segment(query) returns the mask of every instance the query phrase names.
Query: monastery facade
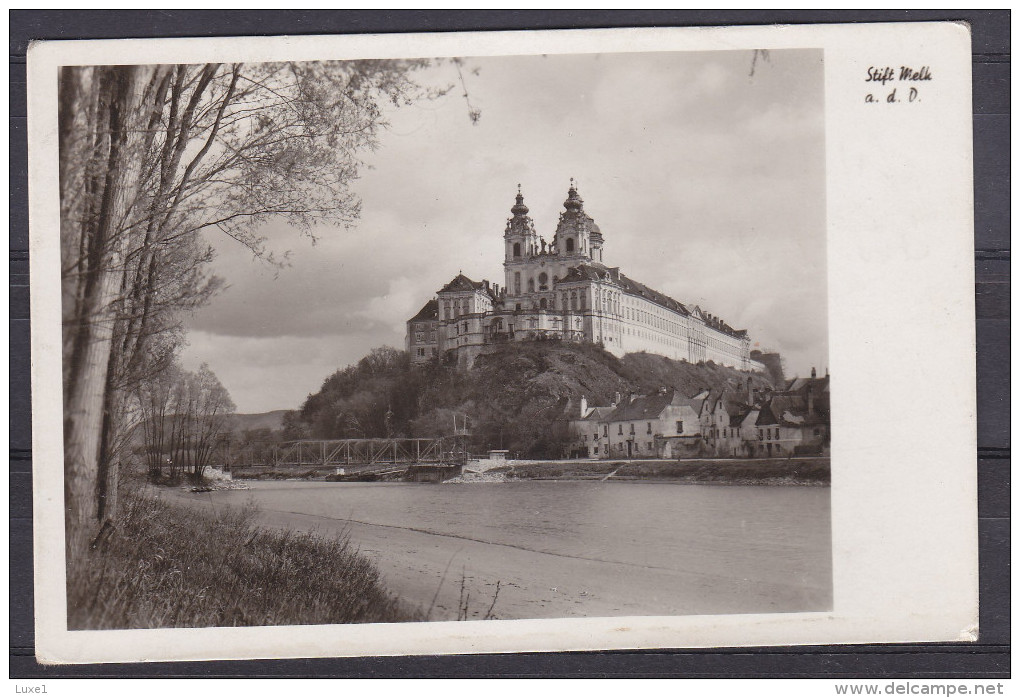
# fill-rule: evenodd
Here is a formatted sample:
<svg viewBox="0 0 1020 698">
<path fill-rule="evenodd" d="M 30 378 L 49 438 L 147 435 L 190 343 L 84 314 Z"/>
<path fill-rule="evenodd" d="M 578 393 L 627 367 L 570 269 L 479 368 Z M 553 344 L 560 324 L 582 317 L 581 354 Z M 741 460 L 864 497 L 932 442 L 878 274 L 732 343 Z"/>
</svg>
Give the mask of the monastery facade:
<svg viewBox="0 0 1020 698">
<path fill-rule="evenodd" d="M 685 305 L 624 275 L 619 268 L 605 265 L 603 257 L 604 237 L 599 227 L 583 207 L 584 203 L 572 181 L 551 243 L 538 235 L 519 189 L 504 231 L 504 285 L 473 281 L 460 272 L 407 323 L 406 345 L 413 361 L 420 363 L 455 352 L 459 361 L 468 366 L 486 346 L 503 342 L 548 339 L 599 343 L 616 356 L 643 351 L 693 363 L 705 360 L 745 370 L 764 370 L 762 364 L 749 358 L 751 342 L 746 330 L 737 330 L 696 306 Z"/>
</svg>

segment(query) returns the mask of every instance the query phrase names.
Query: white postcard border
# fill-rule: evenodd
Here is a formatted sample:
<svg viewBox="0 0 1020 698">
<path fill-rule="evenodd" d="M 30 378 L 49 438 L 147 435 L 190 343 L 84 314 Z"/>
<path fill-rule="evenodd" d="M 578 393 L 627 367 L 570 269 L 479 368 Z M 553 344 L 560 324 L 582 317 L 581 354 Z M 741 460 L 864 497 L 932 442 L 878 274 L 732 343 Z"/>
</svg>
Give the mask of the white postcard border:
<svg viewBox="0 0 1020 698">
<path fill-rule="evenodd" d="M 863 25 L 625 29 L 319 37 L 179 39 L 36 43 L 29 49 L 28 82 L 33 411 L 35 599 L 37 656 L 41 662 L 116 662 L 574 650 L 975 640 L 977 629 L 976 439 L 970 35 L 963 24 L 906 23 Z M 62 508 L 63 485 L 56 79 L 58 65 L 506 55 L 540 53 L 822 48 L 825 59 L 829 308 L 832 426 L 833 613 L 607 618 L 242 628 L 67 631 Z M 866 104 L 866 69 L 870 66 L 927 65 L 934 76 L 918 103 Z"/>
</svg>

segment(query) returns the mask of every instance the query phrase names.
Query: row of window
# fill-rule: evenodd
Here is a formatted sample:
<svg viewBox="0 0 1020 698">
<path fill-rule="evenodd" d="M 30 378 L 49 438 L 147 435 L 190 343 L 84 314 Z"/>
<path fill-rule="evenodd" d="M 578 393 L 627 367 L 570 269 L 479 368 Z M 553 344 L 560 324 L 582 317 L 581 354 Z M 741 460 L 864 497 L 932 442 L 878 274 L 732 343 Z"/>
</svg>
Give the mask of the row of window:
<svg viewBox="0 0 1020 698">
<path fill-rule="evenodd" d="M 759 440 L 779 440 L 779 427 L 773 428 L 758 429 Z M 722 437 L 734 437 L 739 436 L 739 429 L 731 428 L 723 428 Z M 625 442 L 618 442 L 615 446 L 616 451 L 622 451 L 626 449 Z M 676 421 L 677 434 L 683 433 L 683 421 Z M 640 452 L 640 442 L 633 441 L 632 449 L 636 453 Z M 646 442 L 649 453 L 654 450 L 654 442 Z M 602 436 L 608 438 L 608 425 L 604 425 Z M 719 432 L 714 428 L 709 431 L 713 437 L 718 436 Z M 596 431 L 593 435 L 593 441 L 597 442 L 600 434 Z M 596 456 L 599 452 L 599 445 L 594 445 L 593 451 Z M 774 446 L 777 452 L 781 452 L 781 445 L 777 442 Z M 630 434 L 634 435 L 634 424 L 630 424 Z M 820 428 L 813 431 L 815 436 L 820 436 Z M 623 435 L 623 425 L 619 424 L 619 434 Z M 606 453 L 610 452 L 612 445 L 606 445 Z M 583 441 L 587 444 L 588 438 L 586 433 L 583 437 Z M 647 433 L 651 434 L 651 423 L 649 423 Z"/>
<path fill-rule="evenodd" d="M 595 307 L 601 307 L 603 312 L 617 315 L 621 314 L 620 310 L 622 295 L 620 292 L 597 288 L 595 291 Z"/>
<path fill-rule="evenodd" d="M 683 433 L 683 420 L 676 420 L 676 433 Z M 646 422 L 645 434 L 653 434 L 653 422 Z M 603 424 L 602 437 L 608 438 L 609 432 L 609 424 Z M 633 436 L 636 432 L 636 423 L 633 422 L 629 424 L 629 434 Z M 618 435 L 624 435 L 624 423 L 618 423 Z M 593 440 L 597 441 L 600 437 L 597 431 L 593 435 Z M 585 440 L 587 440 L 587 435 L 584 436 Z"/>
<path fill-rule="evenodd" d="M 720 436 L 724 438 L 736 437 L 739 436 L 739 428 L 734 428 L 724 427 L 720 429 L 713 426 L 707 428 L 706 436 L 712 438 L 716 438 Z"/>
<path fill-rule="evenodd" d="M 634 453 L 641 453 L 640 442 L 633 442 L 632 448 Z M 654 442 L 646 442 L 646 448 L 649 453 L 654 453 Z M 623 443 L 618 443 L 615 447 L 617 451 L 622 452 L 624 451 L 626 447 Z M 593 455 L 599 455 L 599 446 L 593 446 Z M 611 446 L 607 445 L 606 450 L 607 454 L 611 452 Z"/>
<path fill-rule="evenodd" d="M 477 311 L 471 307 L 471 299 L 466 298 L 443 301 L 443 320 L 449 320 L 464 315 L 471 314 L 475 312 L 483 312 L 492 309 L 487 303 L 481 302 L 481 306 Z"/>
<path fill-rule="evenodd" d="M 586 309 L 586 295 L 584 291 L 571 290 L 570 292 L 564 291 L 560 294 L 560 307 L 564 310 L 569 309 L 574 311 Z M 557 297 L 555 293 L 539 299 L 539 308 L 544 309 L 557 309 Z M 539 276 L 538 291 L 543 292 L 548 291 L 548 277 L 544 271 Z M 521 295 L 521 272 L 514 272 L 513 285 L 515 295 Z M 536 292 L 534 278 L 528 278 L 527 289 L 530 294 Z M 557 279 L 553 276 L 554 284 Z M 521 309 L 518 303 L 517 310 Z"/>
<path fill-rule="evenodd" d="M 571 236 L 565 239 L 565 250 L 567 253 L 571 253 L 575 251 L 575 241 Z M 514 258 L 520 258 L 522 255 L 522 246 L 520 242 L 513 243 L 512 252 Z M 534 246 L 530 249 L 534 254 Z"/>
<path fill-rule="evenodd" d="M 691 339 L 702 346 L 707 346 L 720 351 L 736 351 L 739 355 L 739 347 L 728 341 L 709 336 L 707 337 L 700 333 L 694 334 L 694 328 L 689 328 L 682 323 L 671 320 L 664 313 L 673 315 L 672 311 L 659 309 L 651 304 L 646 304 L 656 310 L 647 310 L 641 307 L 630 307 L 624 304 L 621 311 L 620 293 L 608 291 L 596 291 L 596 306 L 601 302 L 602 310 L 620 315 L 626 320 L 640 322 L 666 333 Z M 648 334 L 639 330 L 632 332 L 628 330 L 627 334 L 636 334 L 647 339 L 658 339 Z"/>
<path fill-rule="evenodd" d="M 425 342 L 427 337 L 429 343 L 436 343 L 436 331 L 432 331 L 427 333 L 423 332 L 415 332 L 414 337 L 416 343 L 420 344 Z"/>
</svg>

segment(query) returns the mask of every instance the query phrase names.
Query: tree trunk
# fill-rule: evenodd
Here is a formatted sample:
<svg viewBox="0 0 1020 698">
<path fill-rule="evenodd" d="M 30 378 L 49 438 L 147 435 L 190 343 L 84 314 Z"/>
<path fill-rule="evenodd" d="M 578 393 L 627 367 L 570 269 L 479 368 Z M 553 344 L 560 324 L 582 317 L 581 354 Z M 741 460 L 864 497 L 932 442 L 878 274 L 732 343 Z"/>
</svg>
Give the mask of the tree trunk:
<svg viewBox="0 0 1020 698">
<path fill-rule="evenodd" d="M 75 162 L 75 166 L 94 170 L 97 183 L 97 204 L 89 208 L 96 213 L 83 221 L 65 220 L 61 225 L 70 228 L 80 226 L 84 256 L 74 278 L 64 281 L 81 286 L 79 309 L 64 328 L 69 340 L 65 342 L 67 374 L 64 397 L 65 505 L 67 552 L 72 558 L 82 553 L 97 534 L 101 525 L 99 499 L 100 492 L 99 469 L 115 314 L 114 305 L 124 271 L 125 215 L 131 201 L 132 143 L 138 136 L 131 127 L 137 115 L 136 93 L 143 68 L 127 66 L 97 67 L 92 88 L 98 91 L 97 119 L 89 124 L 102 147 L 84 154 L 87 160 Z M 61 89 L 71 89 L 63 83 Z"/>
<path fill-rule="evenodd" d="M 122 415 L 120 409 L 123 399 L 119 390 L 112 385 L 110 368 L 108 370 L 106 392 L 104 398 L 102 431 L 98 464 L 97 486 L 98 506 L 98 521 L 115 520 L 117 512 L 117 494 L 119 478 L 120 455 L 118 445 Z M 111 354 L 111 365 L 114 360 Z"/>
</svg>

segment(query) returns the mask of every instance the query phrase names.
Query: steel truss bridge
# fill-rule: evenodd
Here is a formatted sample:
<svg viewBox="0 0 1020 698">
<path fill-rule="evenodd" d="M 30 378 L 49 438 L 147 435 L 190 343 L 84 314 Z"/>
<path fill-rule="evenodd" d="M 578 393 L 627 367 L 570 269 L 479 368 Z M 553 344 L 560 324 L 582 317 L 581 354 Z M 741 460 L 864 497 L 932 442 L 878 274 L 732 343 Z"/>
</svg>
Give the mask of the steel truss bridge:
<svg viewBox="0 0 1020 698">
<path fill-rule="evenodd" d="M 451 466 L 462 464 L 467 458 L 464 438 L 460 436 L 435 438 L 405 438 L 309 440 L 248 445 L 228 458 L 236 468 L 256 467 L 269 468 L 316 468 L 395 469 L 418 465 Z"/>
</svg>

